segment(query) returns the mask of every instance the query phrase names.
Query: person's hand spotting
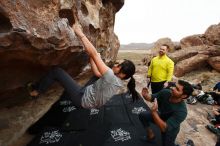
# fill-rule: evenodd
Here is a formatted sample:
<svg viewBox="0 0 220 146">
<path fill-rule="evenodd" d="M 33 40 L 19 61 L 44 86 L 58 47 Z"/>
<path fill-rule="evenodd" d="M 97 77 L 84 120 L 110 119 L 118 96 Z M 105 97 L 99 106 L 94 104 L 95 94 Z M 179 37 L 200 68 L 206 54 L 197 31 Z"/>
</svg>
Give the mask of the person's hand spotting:
<svg viewBox="0 0 220 146">
<path fill-rule="evenodd" d="M 149 93 L 149 91 L 147 87 L 144 87 L 142 90 L 142 95 L 143 97 L 147 97 L 147 96 Z"/>
<path fill-rule="evenodd" d="M 153 104 L 151 108 L 151 112 L 157 112 L 158 111 L 158 107 L 157 98 L 155 98 Z"/>
</svg>

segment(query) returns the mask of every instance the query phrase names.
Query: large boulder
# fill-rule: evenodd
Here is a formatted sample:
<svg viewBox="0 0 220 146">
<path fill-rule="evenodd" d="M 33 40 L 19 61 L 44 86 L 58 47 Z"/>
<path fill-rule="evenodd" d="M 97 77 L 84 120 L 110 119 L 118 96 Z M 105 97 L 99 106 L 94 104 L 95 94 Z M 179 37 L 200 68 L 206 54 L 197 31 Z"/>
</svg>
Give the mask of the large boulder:
<svg viewBox="0 0 220 146">
<path fill-rule="evenodd" d="M 220 56 L 215 56 L 217 57 L 210 57 L 208 60 L 208 62 L 212 67 L 213 68 L 219 72 L 220 72 Z"/>
<path fill-rule="evenodd" d="M 219 72 L 220 70 L 219 60 L 220 52 L 220 24 L 216 24 L 218 25 L 212 25 L 206 30 L 204 34 L 193 35 L 185 37 L 186 38 L 181 39 L 180 43 L 181 49 L 171 54 L 169 54 L 170 58 L 176 63 L 175 70 L 175 75 L 180 77 L 184 75 L 184 74 L 200 68 L 200 67 L 204 67 L 208 65 L 214 69 Z"/>
<path fill-rule="evenodd" d="M 73 77 L 78 75 L 88 63 L 88 55 L 83 50 L 82 44 L 77 37 L 71 27 L 76 22 L 81 24 L 85 33 L 100 53 L 107 63 L 115 60 L 119 47 L 119 42 L 117 37 L 114 32 L 115 13 L 124 5 L 124 0 L 101 0 L 103 1 L 95 0 L 64 0 L 66 1 L 60 0 L 30 0 L 26 1 L 20 0 L 16 1 L 4 0 L 0 2 L 0 43 L 1 41 L 0 48 L 0 94 L 9 91 L 23 87 L 26 82 L 39 79 L 50 67 L 56 65 L 62 67 L 68 71 Z M 1 95 L 0 100 L 3 98 Z"/>
<path fill-rule="evenodd" d="M 195 47 L 189 47 L 181 49 L 172 53 L 169 53 L 169 57 L 176 63 L 183 60 L 187 59 L 194 56 L 198 54 L 199 51 L 204 50 L 208 47 L 202 46 L 197 46 Z"/>
<path fill-rule="evenodd" d="M 182 49 L 185 48 L 195 46 L 207 45 L 211 45 L 211 43 L 207 40 L 203 34 L 197 34 L 199 35 L 194 35 L 185 37 L 180 40 L 180 45 Z"/>
<path fill-rule="evenodd" d="M 169 38 L 161 38 L 159 39 L 155 42 L 153 47 L 152 50 L 153 56 L 156 56 L 157 55 L 161 45 L 165 44 L 169 46 L 170 48 L 169 52 L 173 52 L 175 48 L 175 46 L 171 39 Z"/>
<path fill-rule="evenodd" d="M 208 41 L 215 45 L 220 45 L 220 22 L 219 24 L 213 25 L 212 25 L 206 30 L 204 35 Z"/>
<path fill-rule="evenodd" d="M 175 63 L 175 72 L 174 74 L 178 77 L 180 77 L 194 70 L 195 70 L 206 67 L 209 65 L 214 69 L 218 71 L 219 71 L 219 62 L 217 61 L 220 55 L 220 46 L 212 46 L 202 45 L 204 46 L 199 46 L 189 47 L 179 50 L 173 53 L 169 54 L 169 56 Z"/>
<path fill-rule="evenodd" d="M 206 30 L 204 34 L 200 34 L 188 36 L 181 39 L 180 42 L 181 48 L 186 48 L 192 46 L 210 45 L 220 45 L 220 22 L 219 24 L 213 25 L 212 25 Z"/>
<path fill-rule="evenodd" d="M 183 60 L 179 62 L 175 65 L 175 75 L 176 77 L 180 77 L 187 73 L 188 73 L 199 68 L 202 68 L 206 66 L 207 65 L 206 60 L 207 60 L 209 56 L 207 55 L 202 54 L 198 54 L 188 59 Z"/>
<path fill-rule="evenodd" d="M 28 99 L 28 94 L 23 90 L 26 82 L 38 80 L 44 73 L 54 65 L 62 67 L 74 77 L 80 83 L 86 82 L 91 74 L 88 68 L 88 56 L 84 51 L 82 43 L 77 37 L 71 27 L 75 23 L 80 23 L 86 35 L 101 54 L 102 58 L 109 64 L 115 61 L 119 47 L 119 42 L 118 38 L 114 33 L 114 29 L 115 15 L 124 4 L 124 0 L 36 0 L 26 0 L 28 1 L 18 0 L 14 1 L 10 0 L 0 1 L 0 69 L 0 116 L 0 146 L 19 145 L 16 140 L 20 139 L 27 129 L 43 115 L 59 97 L 62 92 L 62 88 L 55 86 L 39 98 L 35 100 Z"/>
</svg>

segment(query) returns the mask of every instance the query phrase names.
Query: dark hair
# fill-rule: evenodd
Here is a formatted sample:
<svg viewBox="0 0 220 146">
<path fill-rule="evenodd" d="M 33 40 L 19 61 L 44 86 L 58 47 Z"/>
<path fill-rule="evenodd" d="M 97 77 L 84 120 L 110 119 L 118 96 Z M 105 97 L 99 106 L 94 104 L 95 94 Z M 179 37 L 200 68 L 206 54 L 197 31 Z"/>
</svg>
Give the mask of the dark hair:
<svg viewBox="0 0 220 146">
<path fill-rule="evenodd" d="M 135 80 L 133 77 L 134 74 L 136 69 L 134 63 L 132 61 L 128 60 L 123 60 L 125 61 L 118 65 L 121 67 L 120 72 L 121 73 L 122 73 L 126 75 L 123 79 L 127 79 L 130 78 L 129 83 L 128 81 L 127 87 L 129 90 L 129 91 L 132 95 L 133 102 L 137 100 L 139 97 L 137 92 L 135 88 L 136 87 Z"/>
<path fill-rule="evenodd" d="M 166 89 L 170 89 L 172 87 L 176 87 L 176 82 L 168 82 L 168 87 L 167 85 Z"/>
<path fill-rule="evenodd" d="M 170 48 L 169 45 L 165 44 L 160 45 L 162 46 L 166 46 L 166 47 L 169 52 Z"/>
<path fill-rule="evenodd" d="M 193 88 L 191 84 L 187 82 L 182 80 L 178 80 L 178 83 L 183 86 L 183 94 L 187 95 L 188 98 L 192 93 L 193 91 Z"/>
</svg>

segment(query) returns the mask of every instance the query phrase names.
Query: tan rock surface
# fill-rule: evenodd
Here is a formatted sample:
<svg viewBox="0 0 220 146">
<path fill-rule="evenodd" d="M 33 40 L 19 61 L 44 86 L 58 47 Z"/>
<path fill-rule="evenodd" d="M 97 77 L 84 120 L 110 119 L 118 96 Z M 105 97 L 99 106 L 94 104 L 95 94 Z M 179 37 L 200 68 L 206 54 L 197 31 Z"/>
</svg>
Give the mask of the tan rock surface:
<svg viewBox="0 0 220 146">
<path fill-rule="evenodd" d="M 82 44 L 70 27 L 75 23 L 81 23 L 83 30 L 88 37 L 97 48 L 103 48 L 98 50 L 107 62 L 114 61 L 119 48 L 119 41 L 113 30 L 115 18 L 115 13 L 123 6 L 124 2 L 123 0 L 114 1 L 114 0 L 105 1 L 93 0 L 80 0 L 67 1 L 57 0 L 49 1 L 41 0 L 33 1 L 35 0 L 24 1 L 20 0 L 16 1 L 4 0 L 0 2 L 0 19 L 1 23 L 0 30 L 0 71 L 0 93 L 10 92 L 16 89 L 22 88 L 27 81 L 39 79 L 51 66 L 56 65 L 63 67 L 73 76 L 77 76 L 84 68 L 88 63 L 88 57 L 84 51 Z M 0 100 L 6 97 L 1 96 Z"/>
<path fill-rule="evenodd" d="M 206 30 L 204 35 L 208 41 L 215 45 L 220 45 L 220 22 L 219 24 L 213 25 L 212 25 Z"/>
<path fill-rule="evenodd" d="M 219 71 L 220 68 L 218 64 L 219 64 L 218 58 L 220 55 L 220 46 L 212 45 L 213 46 L 204 45 L 200 46 L 193 46 L 181 49 L 167 55 L 175 62 L 175 75 L 179 77 L 185 75 L 183 74 L 188 73 L 192 71 L 192 70 L 196 70 L 201 68 L 207 66 L 207 65 L 216 70 Z"/>
<path fill-rule="evenodd" d="M 0 146 L 8 146 L 14 142 L 23 135 L 29 126 L 35 122 L 46 112 L 59 96 L 59 94 L 54 95 L 52 94 L 42 99 L 40 99 L 35 103 L 27 99 L 28 95 L 24 89 L 25 84 L 29 81 L 36 81 L 46 73 L 52 66 L 56 65 L 63 68 L 75 78 L 79 75 L 88 72 L 88 55 L 83 51 L 83 47 L 81 42 L 70 27 L 75 23 L 80 23 L 85 33 L 100 53 L 103 59 L 108 63 L 115 61 L 119 46 L 119 41 L 114 32 L 115 15 L 124 4 L 124 0 L 71 0 L 36 0 L 30 0 L 26 1 L 20 0 L 15 1 L 9 0 L 4 0 L 0 2 L 0 62 L 0 116 Z M 83 78 L 79 78 L 79 82 L 82 82 Z M 84 78 L 90 76 L 84 74 Z"/>
<path fill-rule="evenodd" d="M 192 71 L 200 68 L 204 68 L 207 65 L 206 60 L 208 59 L 208 55 L 199 54 L 197 55 L 196 55 L 188 59 L 186 59 L 177 63 L 175 66 L 175 73 L 174 75 L 178 77 L 180 77 L 187 73 L 191 72 Z"/>
<path fill-rule="evenodd" d="M 207 44 L 207 42 L 204 36 L 205 35 L 199 34 L 201 35 L 196 35 L 188 36 L 184 38 L 183 38 L 180 40 L 180 44 L 181 48 L 185 48 L 193 46 L 201 46 Z"/>
<path fill-rule="evenodd" d="M 216 70 L 219 72 L 220 72 L 220 56 L 215 56 L 217 57 L 211 57 L 208 59 L 208 63 Z"/>
</svg>

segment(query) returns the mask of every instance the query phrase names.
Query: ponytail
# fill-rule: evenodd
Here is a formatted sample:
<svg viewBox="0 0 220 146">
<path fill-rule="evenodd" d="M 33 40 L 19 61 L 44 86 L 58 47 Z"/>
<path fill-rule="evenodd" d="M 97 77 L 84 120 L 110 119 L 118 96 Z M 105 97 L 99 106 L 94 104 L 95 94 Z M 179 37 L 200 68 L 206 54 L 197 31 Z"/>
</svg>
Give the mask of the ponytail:
<svg viewBox="0 0 220 146">
<path fill-rule="evenodd" d="M 138 93 L 135 88 L 136 84 L 135 83 L 135 78 L 134 80 L 133 76 L 131 76 L 129 82 L 128 81 L 127 88 L 128 88 L 130 93 L 132 96 L 133 102 L 134 102 L 139 99 Z"/>
<path fill-rule="evenodd" d="M 123 79 L 125 80 L 129 78 L 130 78 L 129 83 L 128 81 L 127 88 L 128 88 L 130 93 L 132 96 L 133 102 L 134 102 L 139 99 L 139 95 L 135 88 L 136 84 L 135 83 L 135 78 L 134 80 L 133 76 L 135 73 L 135 66 L 133 62 L 129 60 L 125 60 L 125 61 L 118 65 L 122 68 L 120 68 L 120 73 L 122 73 L 126 75 Z"/>
</svg>

